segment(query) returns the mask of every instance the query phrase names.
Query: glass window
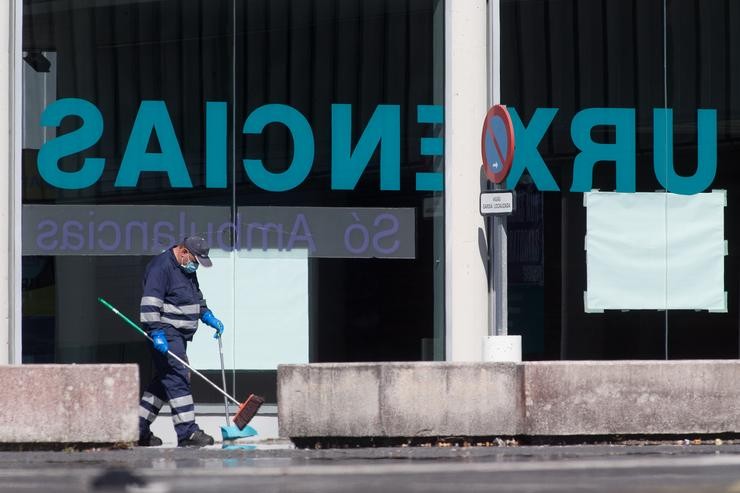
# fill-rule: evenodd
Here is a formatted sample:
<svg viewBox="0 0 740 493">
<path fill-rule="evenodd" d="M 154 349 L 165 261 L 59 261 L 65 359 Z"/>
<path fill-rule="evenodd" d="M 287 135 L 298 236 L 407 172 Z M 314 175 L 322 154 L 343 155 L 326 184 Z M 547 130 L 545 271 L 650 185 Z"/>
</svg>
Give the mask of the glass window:
<svg viewBox="0 0 740 493">
<path fill-rule="evenodd" d="M 131 318 L 138 321 L 142 274 L 150 259 L 192 232 L 202 233 L 211 241 L 214 267 L 197 271 L 208 305 L 226 324 L 225 349 L 230 385 L 239 394 L 250 391 L 275 399 L 275 367 L 280 363 L 444 359 L 442 149 L 443 121 L 443 3 L 439 0 L 413 0 L 398 3 L 381 0 L 139 0 L 55 2 L 24 0 L 23 276 L 23 362 L 138 362 L 147 381 L 151 370 L 146 341 L 96 301 L 101 296 Z M 219 353 L 207 327 L 200 330 L 189 349 L 191 363 L 219 381 Z M 219 403 L 222 397 L 194 380 L 196 400 Z"/>
<path fill-rule="evenodd" d="M 738 229 L 731 221 L 736 181 L 733 162 L 738 152 L 733 135 L 737 69 L 732 28 L 740 19 L 740 9 L 720 1 L 697 2 L 676 0 L 624 1 L 535 0 L 501 0 L 502 101 L 514 108 L 524 127 L 543 129 L 534 143 L 546 166 L 545 170 L 530 161 L 531 169 L 551 174 L 557 191 L 538 191 L 546 181 L 534 173 L 526 173 L 517 186 L 521 206 L 510 220 L 510 328 L 523 336 L 525 359 L 737 358 L 738 354 L 738 281 L 734 245 Z M 577 182 L 586 176 L 596 194 L 584 194 Z M 528 279 L 525 271 L 541 273 Z M 728 256 L 724 251 L 724 240 L 728 240 Z"/>
</svg>

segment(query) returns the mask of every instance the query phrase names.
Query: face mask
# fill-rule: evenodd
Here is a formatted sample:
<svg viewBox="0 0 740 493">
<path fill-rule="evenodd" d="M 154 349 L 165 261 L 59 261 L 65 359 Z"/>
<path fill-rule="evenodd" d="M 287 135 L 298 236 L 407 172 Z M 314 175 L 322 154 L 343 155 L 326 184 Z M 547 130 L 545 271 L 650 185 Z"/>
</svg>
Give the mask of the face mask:
<svg viewBox="0 0 740 493">
<path fill-rule="evenodd" d="M 185 264 L 180 264 L 180 268 L 186 273 L 191 274 L 189 273 L 194 273 L 197 269 L 199 264 L 194 261 L 190 260 Z"/>
</svg>

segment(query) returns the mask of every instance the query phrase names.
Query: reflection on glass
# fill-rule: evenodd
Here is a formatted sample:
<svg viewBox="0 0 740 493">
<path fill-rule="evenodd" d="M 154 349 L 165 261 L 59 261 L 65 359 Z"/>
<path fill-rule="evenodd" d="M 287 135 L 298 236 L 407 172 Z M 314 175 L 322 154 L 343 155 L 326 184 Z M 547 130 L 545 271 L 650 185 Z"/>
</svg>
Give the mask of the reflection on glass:
<svg viewBox="0 0 740 493">
<path fill-rule="evenodd" d="M 428 119 L 423 108 L 443 108 L 443 2 L 439 0 L 338 2 L 331 0 L 224 0 L 95 2 L 76 0 L 64 3 L 33 0 L 24 2 L 23 275 L 23 356 L 25 362 L 137 362 L 145 382 L 150 372 L 146 343 L 103 310 L 94 300 L 102 296 L 130 315 L 138 313 L 143 270 L 149 258 L 194 231 L 209 236 L 217 266 L 203 274 L 204 293 L 226 324 L 229 388 L 240 395 L 248 389 L 275 402 L 275 365 L 290 362 L 444 359 L 444 298 L 443 191 L 417 185 L 417 176 L 444 173 L 443 155 L 422 151 L 421 140 L 442 138 L 444 118 Z M 217 351 L 199 335 L 191 346 L 193 362 L 209 371 L 216 368 Z M 269 190 L 252 169 L 261 167 L 268 183 L 295 173 L 302 158 L 309 166 L 286 191 Z M 342 180 L 332 163 L 342 158 L 356 167 L 353 186 L 336 187 Z M 398 116 L 396 133 L 381 125 L 376 142 L 372 122 L 377 111 Z M 258 122 L 259 113 L 292 115 L 301 127 L 286 121 Z M 194 382 L 196 399 L 220 403 L 220 396 Z M 71 137 L 72 148 L 53 151 L 61 136 Z M 347 112 L 343 125 L 338 124 L 340 110 Z M 82 187 L 81 173 L 93 173 Z"/>
</svg>

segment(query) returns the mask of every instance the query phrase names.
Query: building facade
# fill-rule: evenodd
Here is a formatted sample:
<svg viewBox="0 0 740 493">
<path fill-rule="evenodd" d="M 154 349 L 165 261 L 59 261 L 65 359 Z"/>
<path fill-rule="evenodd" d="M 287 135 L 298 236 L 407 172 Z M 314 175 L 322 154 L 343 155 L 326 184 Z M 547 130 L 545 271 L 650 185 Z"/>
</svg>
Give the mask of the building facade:
<svg viewBox="0 0 740 493">
<path fill-rule="evenodd" d="M 383 361 L 480 361 L 483 339 L 489 332 L 489 227 L 479 212 L 479 194 L 490 187 L 481 168 L 483 121 L 490 104 L 503 103 L 511 110 L 517 150 L 506 186 L 516 192 L 516 211 L 506 218 L 508 333 L 522 335 L 523 359 L 737 358 L 740 333 L 733 213 L 738 130 L 734 124 L 740 94 L 740 43 L 735 34 L 740 12 L 732 3 L 712 0 L 591 1 L 579 0 L 309 0 L 104 0 L 96 1 L 18 0 L 2 7 L 0 20 L 11 29 L 0 48 L 4 68 L 0 147 L 11 166 L 0 179 L 0 220 L 8 233 L 0 242 L 1 305 L 0 360 L 12 363 L 138 362 L 148 379 L 147 342 L 97 302 L 100 296 L 137 320 L 143 270 L 150 258 L 191 232 L 205 234 L 213 246 L 214 268 L 198 272 L 208 304 L 224 322 L 230 386 L 275 396 L 275 367 L 281 363 Z M 191 363 L 217 377 L 218 351 L 207 330 L 200 331 L 190 348 Z M 201 403 L 221 400 L 205 386 L 194 391 Z"/>
</svg>

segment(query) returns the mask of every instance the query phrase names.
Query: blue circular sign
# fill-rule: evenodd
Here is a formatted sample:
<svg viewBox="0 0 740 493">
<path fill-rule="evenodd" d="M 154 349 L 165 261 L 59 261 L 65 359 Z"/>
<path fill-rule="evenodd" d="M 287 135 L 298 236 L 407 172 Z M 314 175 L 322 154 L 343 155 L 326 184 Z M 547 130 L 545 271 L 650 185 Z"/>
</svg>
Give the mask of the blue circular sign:
<svg viewBox="0 0 740 493">
<path fill-rule="evenodd" d="M 512 164 L 514 153 L 514 134 L 512 121 L 506 107 L 502 105 L 495 105 L 487 112 L 483 127 L 481 138 L 481 148 L 484 170 L 489 180 L 495 183 L 501 183 L 507 176 Z"/>
</svg>

